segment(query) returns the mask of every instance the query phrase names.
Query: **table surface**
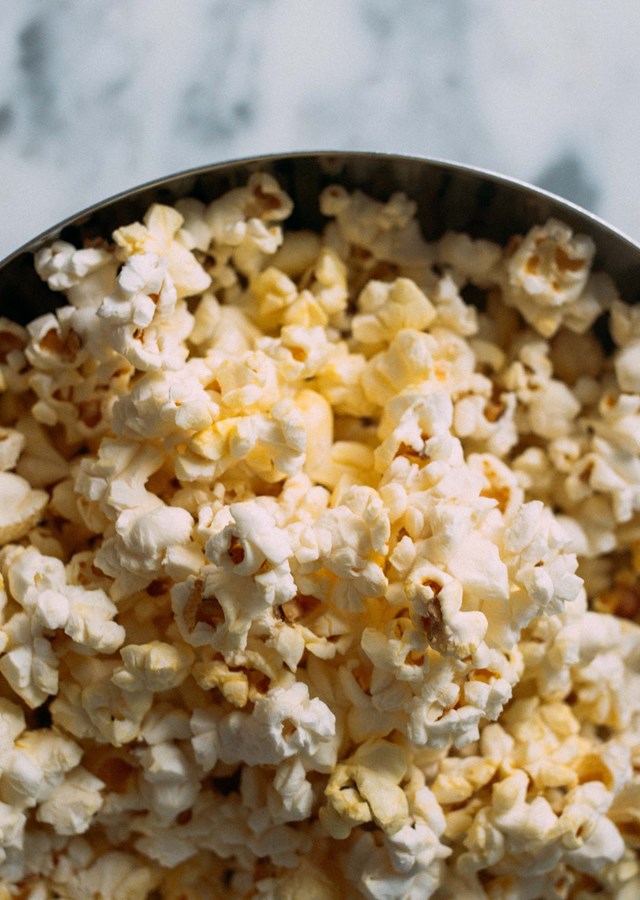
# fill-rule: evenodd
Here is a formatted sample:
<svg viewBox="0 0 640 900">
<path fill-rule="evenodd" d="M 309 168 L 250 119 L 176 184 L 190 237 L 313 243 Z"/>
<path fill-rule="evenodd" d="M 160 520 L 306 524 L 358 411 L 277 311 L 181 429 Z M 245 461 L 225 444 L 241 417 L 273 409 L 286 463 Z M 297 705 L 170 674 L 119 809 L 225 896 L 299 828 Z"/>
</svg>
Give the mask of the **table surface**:
<svg viewBox="0 0 640 900">
<path fill-rule="evenodd" d="M 640 4 L 635 0 L 186 0 L 66 0 L 60 2 L 0 0 L 0 257 L 66 216 L 122 189 L 193 166 L 250 155 L 293 150 L 340 149 L 377 150 L 443 158 L 485 167 L 543 186 L 601 215 L 636 240 L 640 239 L 639 177 L 640 173 Z"/>
</svg>

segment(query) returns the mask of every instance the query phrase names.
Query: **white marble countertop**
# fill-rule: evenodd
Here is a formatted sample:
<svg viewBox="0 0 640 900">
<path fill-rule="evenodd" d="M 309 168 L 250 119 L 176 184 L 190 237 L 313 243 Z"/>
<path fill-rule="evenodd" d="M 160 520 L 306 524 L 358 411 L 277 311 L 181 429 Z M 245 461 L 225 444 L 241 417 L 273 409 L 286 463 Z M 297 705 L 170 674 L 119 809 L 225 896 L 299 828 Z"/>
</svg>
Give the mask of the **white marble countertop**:
<svg viewBox="0 0 640 900">
<path fill-rule="evenodd" d="M 96 201 L 150 179 L 201 164 L 255 154 L 302 149 L 363 149 L 425 155 L 475 164 L 535 183 L 574 200 L 640 240 L 640 52 L 640 3 L 636 0 L 66 0 L 0 0 L 0 258 L 60 219 Z"/>
</svg>

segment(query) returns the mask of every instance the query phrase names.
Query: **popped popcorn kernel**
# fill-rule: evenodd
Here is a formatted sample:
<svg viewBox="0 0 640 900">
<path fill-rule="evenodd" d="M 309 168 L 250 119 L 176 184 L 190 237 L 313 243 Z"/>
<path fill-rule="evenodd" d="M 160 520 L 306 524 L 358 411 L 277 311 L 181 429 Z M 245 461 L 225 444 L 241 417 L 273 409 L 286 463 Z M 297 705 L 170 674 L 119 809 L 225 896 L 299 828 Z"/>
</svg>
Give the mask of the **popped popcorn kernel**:
<svg viewBox="0 0 640 900">
<path fill-rule="evenodd" d="M 421 235 L 416 203 L 402 192 L 381 200 L 331 184 L 318 197 L 325 224 L 318 232 L 288 228 L 294 202 L 271 175 L 258 172 L 222 196 L 153 205 L 141 219 L 79 246 L 58 239 L 35 253 L 36 273 L 67 303 L 24 326 L 0 319 L 0 896 L 88 898 L 379 898 L 635 898 L 640 892 L 640 311 L 621 300 L 607 274 L 594 270 L 594 242 L 552 218 L 504 245 L 452 231 L 429 244 Z"/>
</svg>

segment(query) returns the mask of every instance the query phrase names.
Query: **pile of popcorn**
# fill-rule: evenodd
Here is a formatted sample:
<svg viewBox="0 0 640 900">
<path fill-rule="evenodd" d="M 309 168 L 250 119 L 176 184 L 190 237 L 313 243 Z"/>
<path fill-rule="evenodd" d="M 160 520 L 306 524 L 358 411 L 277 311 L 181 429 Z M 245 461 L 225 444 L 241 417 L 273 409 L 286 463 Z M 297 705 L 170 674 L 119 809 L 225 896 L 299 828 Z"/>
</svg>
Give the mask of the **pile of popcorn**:
<svg viewBox="0 0 640 900">
<path fill-rule="evenodd" d="M 334 184 L 320 195 L 323 233 L 285 229 L 293 204 L 272 176 L 259 174 L 208 205 L 192 199 L 151 207 L 143 219 L 79 249 L 60 239 L 35 254 L 35 269 L 64 305 L 26 326 L 0 319 L 0 898 L 204 899 L 226 897 L 286 900 L 498 898 L 520 900 L 640 896 L 640 311 L 623 302 L 607 274 L 592 273 L 593 242 L 553 219 L 502 246 L 454 232 L 426 243 L 415 218 L 416 204 L 400 193 L 382 203 Z"/>
</svg>

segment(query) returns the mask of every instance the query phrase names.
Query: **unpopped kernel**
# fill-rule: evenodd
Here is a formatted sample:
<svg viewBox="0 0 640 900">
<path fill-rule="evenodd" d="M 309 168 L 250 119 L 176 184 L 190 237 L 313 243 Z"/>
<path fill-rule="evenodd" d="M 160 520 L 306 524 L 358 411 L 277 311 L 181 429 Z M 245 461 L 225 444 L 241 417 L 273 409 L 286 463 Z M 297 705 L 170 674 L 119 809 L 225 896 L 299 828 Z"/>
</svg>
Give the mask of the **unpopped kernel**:
<svg viewBox="0 0 640 900">
<path fill-rule="evenodd" d="M 208 205 L 194 199 L 152 206 L 143 218 L 81 248 L 60 240 L 36 252 L 35 268 L 63 305 L 25 327 L 0 319 L 0 892 L 3 897 L 132 900 L 144 897 L 413 900 L 417 898 L 633 898 L 640 894 L 640 315 L 593 266 L 594 244 L 553 219 L 502 245 L 451 232 L 429 244 L 420 234 L 414 201 L 399 193 L 382 203 L 334 184 L 319 197 L 326 224 L 320 233 L 287 229 L 293 201 L 270 175 L 259 174 Z M 591 327 L 610 333 L 613 352 L 606 353 Z"/>
</svg>

